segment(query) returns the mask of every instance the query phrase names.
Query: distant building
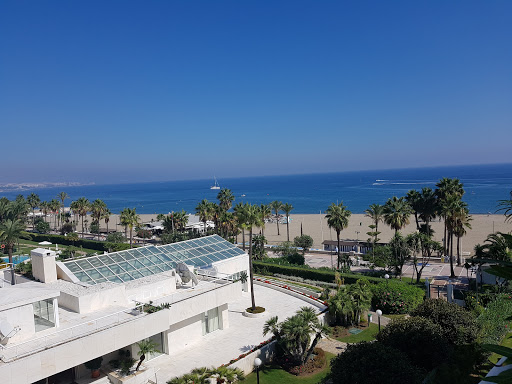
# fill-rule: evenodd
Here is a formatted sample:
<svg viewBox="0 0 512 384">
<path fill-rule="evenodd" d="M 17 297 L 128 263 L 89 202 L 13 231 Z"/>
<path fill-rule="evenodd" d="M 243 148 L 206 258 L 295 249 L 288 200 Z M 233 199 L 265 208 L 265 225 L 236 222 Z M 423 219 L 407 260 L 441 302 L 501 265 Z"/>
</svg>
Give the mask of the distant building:
<svg viewBox="0 0 512 384">
<path fill-rule="evenodd" d="M 371 247 L 366 242 L 354 240 L 350 240 L 346 239 L 347 240 L 340 240 L 340 251 L 345 253 L 352 252 L 364 254 L 371 252 Z M 322 242 L 323 250 L 328 251 L 334 252 L 337 250 L 338 244 L 337 240 L 325 240 Z M 376 243 L 376 245 L 387 245 L 384 243 Z"/>
</svg>

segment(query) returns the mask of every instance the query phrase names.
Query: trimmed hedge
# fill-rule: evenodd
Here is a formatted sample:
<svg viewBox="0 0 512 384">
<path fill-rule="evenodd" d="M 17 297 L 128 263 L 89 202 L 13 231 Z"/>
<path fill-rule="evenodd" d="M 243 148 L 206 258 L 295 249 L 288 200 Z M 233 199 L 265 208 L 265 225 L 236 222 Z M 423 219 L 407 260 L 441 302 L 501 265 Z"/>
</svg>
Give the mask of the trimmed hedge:
<svg viewBox="0 0 512 384">
<path fill-rule="evenodd" d="M 380 279 L 379 284 L 372 287 L 373 296 L 372 301 L 372 306 L 375 310 L 380 309 L 382 310 L 384 314 L 406 314 L 413 310 L 423 302 L 425 294 L 424 290 L 415 286 L 404 283 L 396 280 L 386 281 L 385 282 Z"/>
<path fill-rule="evenodd" d="M 82 246 L 84 248 L 96 250 L 101 252 L 108 251 L 106 245 L 107 243 L 100 241 L 80 239 L 73 241 L 66 237 L 61 235 L 45 234 L 41 234 L 25 232 L 23 237 L 29 238 L 33 241 L 38 242 L 47 241 L 51 242 L 55 244 L 66 245 L 72 245 L 76 247 Z M 120 250 L 130 249 L 130 244 L 119 244 Z"/>
<path fill-rule="evenodd" d="M 307 267 L 283 265 L 272 263 L 258 261 L 254 260 L 253 263 L 254 271 L 257 273 L 262 273 L 267 272 L 272 274 L 276 273 L 284 275 L 301 277 L 301 278 L 331 283 L 335 283 L 335 272 L 331 270 L 316 269 Z M 344 279 L 345 284 L 354 284 L 358 279 L 364 278 L 375 284 L 382 282 L 382 278 L 369 277 L 361 274 L 354 274 L 340 273 L 341 278 Z"/>
</svg>

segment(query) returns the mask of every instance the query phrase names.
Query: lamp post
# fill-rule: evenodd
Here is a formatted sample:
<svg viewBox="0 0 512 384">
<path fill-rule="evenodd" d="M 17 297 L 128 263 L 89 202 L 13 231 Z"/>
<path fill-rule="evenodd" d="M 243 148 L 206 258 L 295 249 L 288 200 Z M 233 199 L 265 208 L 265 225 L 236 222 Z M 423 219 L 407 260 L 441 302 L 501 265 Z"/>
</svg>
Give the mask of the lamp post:
<svg viewBox="0 0 512 384">
<path fill-rule="evenodd" d="M 259 367 L 260 367 L 262 363 L 261 359 L 257 358 L 255 358 L 254 363 L 255 368 L 256 366 L 257 380 L 257 384 L 259 384 Z"/>
<path fill-rule="evenodd" d="M 376 312 L 376 313 L 378 317 L 378 327 L 380 333 L 381 324 L 381 320 L 382 312 L 379 308 Z"/>
<path fill-rule="evenodd" d="M 389 274 L 385 274 L 384 277 L 386 280 L 386 290 L 388 287 L 388 281 L 390 277 Z"/>
</svg>

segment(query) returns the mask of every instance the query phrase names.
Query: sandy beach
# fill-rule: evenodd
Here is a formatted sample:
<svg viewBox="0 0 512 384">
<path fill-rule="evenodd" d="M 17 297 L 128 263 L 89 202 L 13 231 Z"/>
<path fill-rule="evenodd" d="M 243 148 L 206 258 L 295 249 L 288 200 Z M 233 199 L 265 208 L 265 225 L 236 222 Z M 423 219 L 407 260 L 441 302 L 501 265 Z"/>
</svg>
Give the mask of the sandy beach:
<svg viewBox="0 0 512 384">
<path fill-rule="evenodd" d="M 471 228 L 461 240 L 461 251 L 473 253 L 474 245 L 483 243 L 489 234 L 495 232 L 512 232 L 512 223 L 505 223 L 504 215 L 472 215 Z M 328 227 L 324 214 L 292 214 L 289 226 L 291 240 L 300 234 L 302 224 L 304 234 L 310 235 L 314 240 L 314 248 L 322 248 L 323 240 L 336 240 L 336 232 Z M 372 224 L 371 220 L 363 214 L 353 214 L 349 220 L 349 226 L 341 232 L 341 239 L 349 239 L 365 241 L 368 239 L 369 225 Z M 277 244 L 287 240 L 286 224 L 279 224 L 280 236 L 277 235 L 277 227 L 275 223 L 267 223 L 264 232 L 269 244 Z M 381 241 L 386 242 L 390 240 L 394 233 L 386 224 L 380 222 L 379 227 Z M 442 241 L 444 228 L 444 222 L 437 220 L 431 224 L 435 232 L 434 237 L 437 241 Z M 118 225 L 118 229 L 121 233 L 124 229 L 119 225 L 119 215 L 112 215 L 109 224 L 110 230 Z M 413 215 L 411 216 L 409 225 L 405 227 L 402 233 L 407 234 L 413 233 L 416 229 Z M 146 222 L 157 219 L 155 214 L 140 214 L 141 221 Z M 105 227 L 104 220 L 100 226 Z"/>
</svg>

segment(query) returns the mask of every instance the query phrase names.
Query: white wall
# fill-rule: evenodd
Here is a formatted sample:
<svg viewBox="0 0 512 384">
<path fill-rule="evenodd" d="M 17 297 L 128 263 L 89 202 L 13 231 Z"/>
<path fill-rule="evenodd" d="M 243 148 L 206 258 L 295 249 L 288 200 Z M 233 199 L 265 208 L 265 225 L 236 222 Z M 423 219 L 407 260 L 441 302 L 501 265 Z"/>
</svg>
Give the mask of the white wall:
<svg viewBox="0 0 512 384">
<path fill-rule="evenodd" d="M 94 334 L 68 342 L 7 364 L 0 363 L 0 383 L 5 384 L 29 384 L 70 368 L 77 366 L 97 357 L 116 351 L 142 339 L 164 331 L 168 328 L 169 315 L 167 309 L 147 315 Z"/>
<path fill-rule="evenodd" d="M 20 331 L 10 338 L 7 344 L 10 344 L 23 341 L 34 336 L 35 335 L 35 331 L 34 312 L 32 304 L 28 304 L 22 306 L 6 310 L 0 313 L 0 320 L 6 319 L 13 327 L 20 326 Z"/>
<path fill-rule="evenodd" d="M 124 284 L 99 291 L 90 293 L 90 294 L 78 296 L 72 295 L 62 291 L 58 300 L 60 306 L 67 308 L 75 312 L 83 314 L 97 311 L 114 305 L 125 306 L 131 304 L 127 301 Z"/>
<path fill-rule="evenodd" d="M 176 291 L 176 276 L 169 276 L 164 280 L 160 280 L 153 283 L 144 284 L 143 286 L 126 290 L 126 294 L 129 301 L 148 302 L 160 296 L 169 295 Z"/>
</svg>

